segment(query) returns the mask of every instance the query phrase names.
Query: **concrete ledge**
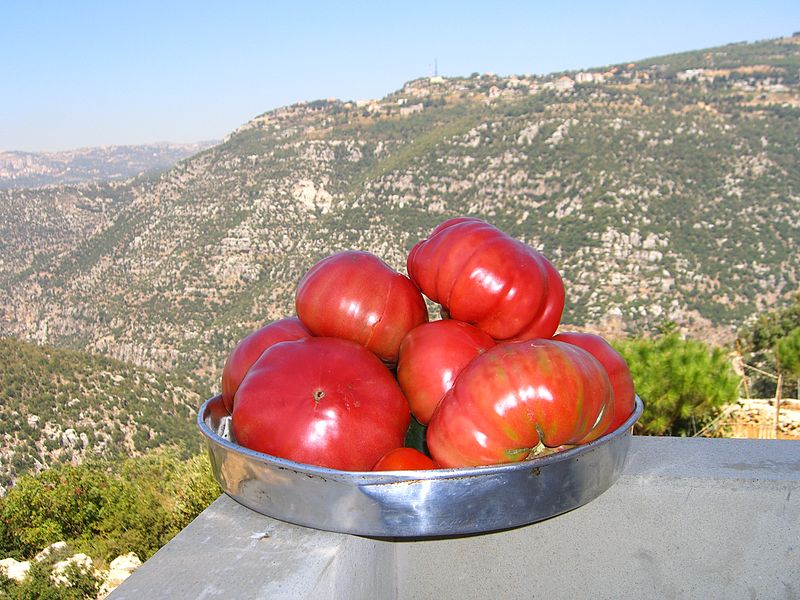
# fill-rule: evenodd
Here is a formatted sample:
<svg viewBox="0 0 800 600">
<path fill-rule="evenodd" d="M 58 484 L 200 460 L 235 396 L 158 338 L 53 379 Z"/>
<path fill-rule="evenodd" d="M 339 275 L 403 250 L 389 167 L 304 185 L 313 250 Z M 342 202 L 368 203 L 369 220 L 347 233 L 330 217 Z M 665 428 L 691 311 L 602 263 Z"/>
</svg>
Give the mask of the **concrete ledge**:
<svg viewBox="0 0 800 600">
<path fill-rule="evenodd" d="M 149 598 L 319 598 L 374 599 L 557 598 L 798 598 L 800 589 L 800 442 L 634 437 L 624 476 L 608 491 L 588 505 L 544 522 L 504 532 L 462 538 L 407 542 L 389 542 L 312 530 L 277 521 L 252 512 L 224 495 L 148 561 L 110 596 L 113 600 Z"/>
<path fill-rule="evenodd" d="M 170 599 L 331 598 L 394 598 L 394 554 L 391 545 L 363 538 L 319 531 L 285 523 L 255 513 L 223 495 L 171 541 L 161 549 L 109 596 L 115 600 Z M 361 565 L 368 565 L 366 572 Z"/>
</svg>

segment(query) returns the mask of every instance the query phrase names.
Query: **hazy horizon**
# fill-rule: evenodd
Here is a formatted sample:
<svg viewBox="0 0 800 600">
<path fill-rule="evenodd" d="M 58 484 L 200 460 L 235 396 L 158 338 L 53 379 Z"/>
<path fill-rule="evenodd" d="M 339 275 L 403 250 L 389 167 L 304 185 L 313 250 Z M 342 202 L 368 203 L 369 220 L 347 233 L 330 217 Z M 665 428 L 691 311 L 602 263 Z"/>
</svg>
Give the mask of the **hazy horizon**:
<svg viewBox="0 0 800 600">
<path fill-rule="evenodd" d="M 785 37 L 800 29 L 800 3 L 774 1 L 753 5 L 743 2 L 677 3 L 666 6 L 647 6 L 616 0 L 601 5 L 579 2 L 571 5 L 569 13 L 549 5 L 501 3 L 489 9 L 478 3 L 406 3 L 402 7 L 312 3 L 301 8 L 235 1 L 224 10 L 209 3 L 144 2 L 136 6 L 115 6 L 92 1 L 74 7 L 53 2 L 8 6 L 0 30 L 0 53 L 12 58 L 6 70 L 7 93 L 0 95 L 0 151 L 47 152 L 94 147 L 219 140 L 261 113 L 300 101 L 334 97 L 342 100 L 377 99 L 398 89 L 409 80 L 438 73 L 448 77 L 490 72 L 500 75 L 547 73 L 603 66 L 732 43 Z"/>
<path fill-rule="evenodd" d="M 181 141 L 163 140 L 147 141 L 133 144 L 127 143 L 101 144 L 86 146 L 80 146 L 50 150 L 30 150 L 0 149 L 0 153 L 35 154 L 45 155 L 48 154 L 57 154 L 65 152 L 76 152 L 103 149 L 145 146 L 189 146 L 196 145 L 200 146 L 217 144 L 223 140 L 221 139 L 209 139 L 185 142 Z"/>
</svg>

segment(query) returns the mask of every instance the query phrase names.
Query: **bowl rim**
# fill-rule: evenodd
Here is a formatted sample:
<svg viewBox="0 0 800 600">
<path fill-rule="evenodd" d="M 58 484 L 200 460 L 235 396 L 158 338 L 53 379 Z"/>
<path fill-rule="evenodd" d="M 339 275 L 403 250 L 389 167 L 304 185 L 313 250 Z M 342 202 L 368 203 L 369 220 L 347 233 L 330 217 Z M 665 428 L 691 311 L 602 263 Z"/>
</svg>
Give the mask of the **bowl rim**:
<svg viewBox="0 0 800 600">
<path fill-rule="evenodd" d="M 549 455 L 506 464 L 424 470 L 382 471 L 346 471 L 302 463 L 252 450 L 222 437 L 206 423 L 206 416 L 209 412 L 213 403 L 221 403 L 221 394 L 217 394 L 203 402 L 197 413 L 197 424 L 202 435 L 212 444 L 251 460 L 284 470 L 290 470 L 306 476 L 349 482 L 356 480 L 361 484 L 379 484 L 425 480 L 434 480 L 498 475 L 546 467 L 552 464 L 575 459 L 596 449 L 627 433 L 642 414 L 644 406 L 640 397 L 636 394 L 634 410 L 621 426 L 591 442 Z M 225 416 L 231 416 L 225 410 Z"/>
</svg>

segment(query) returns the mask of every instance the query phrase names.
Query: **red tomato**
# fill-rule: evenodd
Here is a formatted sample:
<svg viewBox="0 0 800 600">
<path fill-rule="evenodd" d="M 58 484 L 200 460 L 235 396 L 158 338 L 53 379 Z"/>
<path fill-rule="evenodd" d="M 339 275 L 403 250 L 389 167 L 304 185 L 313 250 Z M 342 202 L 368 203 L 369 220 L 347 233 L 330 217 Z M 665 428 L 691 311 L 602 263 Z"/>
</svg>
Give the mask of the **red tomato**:
<svg viewBox="0 0 800 600">
<path fill-rule="evenodd" d="M 437 465 L 431 459 L 421 452 L 413 448 L 400 447 L 392 450 L 383 456 L 373 467 L 373 471 L 419 470 L 438 469 Z"/>
<path fill-rule="evenodd" d="M 401 339 L 414 327 L 428 320 L 427 309 L 421 293 L 408 278 L 394 270 L 377 257 L 367 252 L 347 251 L 329 256 L 312 267 L 301 280 L 296 291 L 296 310 L 301 321 L 314 335 L 344 338 L 357 342 L 373 352 L 386 362 L 396 363 Z"/>
<path fill-rule="evenodd" d="M 556 335 L 553 339 L 569 343 L 582 348 L 592 354 L 601 364 L 608 374 L 614 394 L 614 406 L 613 415 L 606 433 L 614 431 L 620 427 L 634 411 L 635 401 L 635 394 L 634 383 L 628 366 L 624 358 L 609 344 L 600 336 L 586 333 L 569 332 Z"/>
<path fill-rule="evenodd" d="M 408 404 L 390 371 L 377 357 L 362 346 L 351 341 L 335 338 L 311 337 L 277 344 L 264 352 L 253 365 L 236 393 L 232 421 L 232 432 L 237 442 L 250 449 L 299 462 L 343 470 L 369 470 L 388 451 L 402 445 L 410 420 Z"/>
<path fill-rule="evenodd" d="M 559 274 L 546 258 L 528 246 L 510 237 L 490 224 L 476 218 L 459 218 L 446 221 L 435 228 L 429 238 L 418 243 L 411 251 L 406 262 L 409 276 L 430 299 L 441 304 L 448 312 L 450 317 L 474 324 L 497 340 L 510 340 L 552 337 L 557 328 L 564 308 L 564 287 Z"/>
<path fill-rule="evenodd" d="M 477 328 L 464 322 L 451 319 L 446 319 L 419 325 L 408 333 L 401 343 L 397 371 L 397 379 L 411 407 L 411 411 L 420 423 L 427 424 L 440 400 L 451 387 L 460 371 L 474 358 L 495 345 L 494 341 L 489 335 Z"/>
<path fill-rule="evenodd" d="M 587 352 L 573 345 L 550 340 L 536 339 L 498 345 L 473 360 L 464 368 L 452 388 L 440 403 L 430 422 L 427 432 L 427 444 L 432 457 L 441 467 L 460 467 L 497 464 L 523 460 L 541 443 L 549 447 L 590 442 L 601 435 L 605 429 L 602 416 L 611 410 L 612 392 L 608 377 L 600 363 Z"/>
<path fill-rule="evenodd" d="M 222 372 L 222 398 L 223 404 L 230 414 L 233 410 L 233 404 L 235 393 L 251 366 L 266 349 L 279 342 L 294 340 L 310 336 L 311 334 L 295 316 L 275 321 L 251 333 L 241 340 L 228 357 Z"/>
</svg>

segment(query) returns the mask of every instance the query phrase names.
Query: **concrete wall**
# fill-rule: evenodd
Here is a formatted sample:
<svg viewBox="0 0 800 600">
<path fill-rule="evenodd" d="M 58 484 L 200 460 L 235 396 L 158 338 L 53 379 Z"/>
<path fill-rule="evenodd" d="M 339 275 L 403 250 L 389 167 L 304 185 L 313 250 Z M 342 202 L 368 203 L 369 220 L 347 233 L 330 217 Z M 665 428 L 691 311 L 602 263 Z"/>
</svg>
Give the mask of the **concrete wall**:
<svg viewBox="0 0 800 600">
<path fill-rule="evenodd" d="M 589 598 L 800 598 L 800 442 L 634 437 L 624 476 L 598 499 L 565 515 L 514 530 L 462 538 L 406 542 L 389 542 L 318 531 L 287 524 L 254 513 L 223 496 L 147 562 L 111 595 L 112 600 L 151 598 L 343 598 L 350 599 Z"/>
</svg>

